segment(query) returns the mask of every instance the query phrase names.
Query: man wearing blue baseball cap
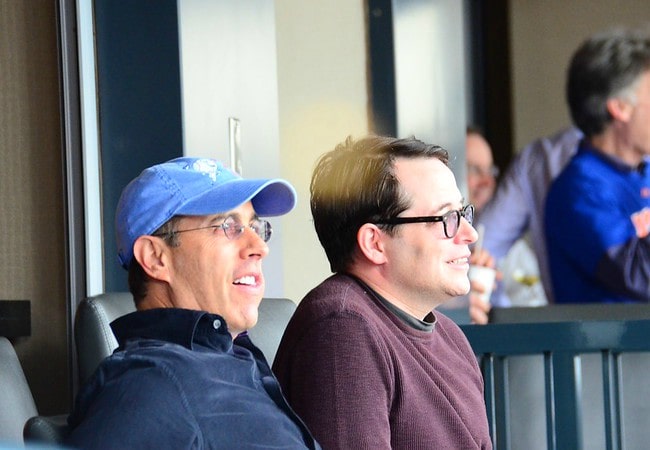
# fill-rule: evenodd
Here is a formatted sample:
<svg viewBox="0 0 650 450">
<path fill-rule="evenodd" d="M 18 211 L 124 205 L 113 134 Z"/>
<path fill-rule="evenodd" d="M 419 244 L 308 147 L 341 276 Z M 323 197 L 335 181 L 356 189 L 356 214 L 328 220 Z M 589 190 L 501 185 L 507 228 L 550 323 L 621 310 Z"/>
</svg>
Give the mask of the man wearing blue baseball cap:
<svg viewBox="0 0 650 450">
<path fill-rule="evenodd" d="M 73 430 L 65 443 L 78 448 L 238 448 L 320 448 L 302 422 L 288 406 L 270 369 L 260 350 L 253 345 L 245 332 L 256 324 L 259 306 L 265 290 L 261 264 L 269 250 L 266 244 L 272 233 L 270 224 L 258 216 L 278 216 L 288 212 L 295 206 L 296 192 L 286 181 L 277 179 L 243 179 L 213 159 L 178 158 L 145 170 L 124 189 L 117 208 L 116 224 L 119 261 L 129 273 L 129 285 L 138 310 L 110 324 L 120 344 L 114 354 L 103 362 L 91 380 L 79 393 L 74 411 L 68 420 Z"/>
</svg>

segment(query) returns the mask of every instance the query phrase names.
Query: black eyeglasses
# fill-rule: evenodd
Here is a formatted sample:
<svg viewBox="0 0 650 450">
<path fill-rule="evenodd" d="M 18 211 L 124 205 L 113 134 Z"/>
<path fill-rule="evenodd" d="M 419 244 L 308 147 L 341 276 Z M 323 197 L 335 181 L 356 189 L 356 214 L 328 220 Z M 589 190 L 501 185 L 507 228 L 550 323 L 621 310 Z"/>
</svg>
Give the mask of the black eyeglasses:
<svg viewBox="0 0 650 450">
<path fill-rule="evenodd" d="M 377 225 L 383 224 L 388 225 L 398 225 L 414 223 L 422 223 L 441 222 L 443 223 L 444 233 L 447 238 L 452 238 L 457 234 L 460 224 L 461 217 L 465 218 L 470 225 L 473 223 L 474 213 L 474 205 L 468 204 L 460 210 L 452 210 L 440 216 L 401 217 L 396 217 L 374 222 Z"/>
<path fill-rule="evenodd" d="M 221 228 L 225 235 L 230 240 L 238 239 L 244 232 L 247 227 L 251 228 L 264 242 L 268 242 L 272 235 L 272 226 L 268 221 L 261 219 L 254 219 L 248 226 L 243 224 L 239 220 L 232 216 L 228 216 L 224 221 L 224 222 L 218 225 L 212 225 L 182 230 L 174 230 L 169 234 L 175 234 L 212 228 L 215 229 Z M 158 234 L 154 234 L 154 236 L 163 236 L 167 233 L 160 233 Z"/>
</svg>

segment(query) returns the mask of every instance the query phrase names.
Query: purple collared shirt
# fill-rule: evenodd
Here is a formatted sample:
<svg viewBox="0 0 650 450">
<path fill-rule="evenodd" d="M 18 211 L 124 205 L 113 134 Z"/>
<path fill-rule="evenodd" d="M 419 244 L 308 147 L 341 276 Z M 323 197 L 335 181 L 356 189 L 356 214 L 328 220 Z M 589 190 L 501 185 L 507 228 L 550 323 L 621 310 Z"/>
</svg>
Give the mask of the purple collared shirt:
<svg viewBox="0 0 650 450">
<path fill-rule="evenodd" d="M 573 127 L 561 131 L 550 137 L 539 138 L 528 145 L 516 156 L 499 184 L 494 196 L 478 217 L 476 222 L 486 225 L 483 245 L 498 261 L 505 256 L 516 241 L 528 232 L 536 255 L 545 292 L 549 303 L 553 303 L 553 296 L 546 251 L 543 216 L 546 195 L 551 183 L 566 165 L 576 152 L 578 144 L 583 136 L 579 130 Z"/>
</svg>

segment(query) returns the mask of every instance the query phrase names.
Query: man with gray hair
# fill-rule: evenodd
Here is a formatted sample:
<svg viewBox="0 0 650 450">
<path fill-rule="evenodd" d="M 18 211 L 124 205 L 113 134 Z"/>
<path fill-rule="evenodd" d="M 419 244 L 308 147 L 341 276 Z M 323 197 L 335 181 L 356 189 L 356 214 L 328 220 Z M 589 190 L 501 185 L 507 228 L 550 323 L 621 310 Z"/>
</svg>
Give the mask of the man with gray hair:
<svg viewBox="0 0 650 450">
<path fill-rule="evenodd" d="M 572 119 L 584 135 L 576 155 L 551 186 L 545 206 L 545 228 L 550 270 L 556 303 L 577 303 L 648 302 L 650 297 L 650 179 L 647 163 L 650 152 L 650 36 L 646 30 L 618 29 L 593 35 L 583 43 L 573 55 L 568 72 L 566 92 Z"/>
</svg>

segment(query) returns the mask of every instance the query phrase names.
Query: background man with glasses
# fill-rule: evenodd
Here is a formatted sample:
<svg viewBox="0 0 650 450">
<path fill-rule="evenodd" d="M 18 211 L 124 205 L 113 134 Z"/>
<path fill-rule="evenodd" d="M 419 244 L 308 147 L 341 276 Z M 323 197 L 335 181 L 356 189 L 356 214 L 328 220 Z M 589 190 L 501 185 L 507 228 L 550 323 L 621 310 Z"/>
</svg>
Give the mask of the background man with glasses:
<svg viewBox="0 0 650 450">
<path fill-rule="evenodd" d="M 491 304 L 498 307 L 515 306 L 539 306 L 548 304 L 540 280 L 540 272 L 536 256 L 530 247 L 528 239 L 524 236 L 512 243 L 508 251 L 500 260 L 497 265 L 501 275 L 501 279 L 498 283 L 498 288 L 493 291 L 490 300 Z M 493 197 L 497 183 L 499 172 L 498 167 L 494 166 L 492 148 L 478 128 L 468 126 L 466 133 L 466 158 L 468 194 L 469 200 L 476 208 L 476 222 L 481 223 L 485 208 Z M 498 229 L 486 229 L 483 222 L 483 228 L 485 232 L 483 247 L 487 247 L 488 234 L 493 236 L 504 230 L 491 222 L 489 226 Z M 500 211 L 500 216 L 509 216 L 514 213 L 509 206 L 503 206 Z"/>
<path fill-rule="evenodd" d="M 476 209 L 478 214 L 493 197 L 497 183 L 497 179 L 499 175 L 499 169 L 494 163 L 492 149 L 480 130 L 476 127 L 468 126 L 466 130 L 466 158 L 467 180 L 468 197 Z"/>
<path fill-rule="evenodd" d="M 271 236 L 271 225 L 257 216 L 277 216 L 288 212 L 295 206 L 295 190 L 284 180 L 243 179 L 212 159 L 179 158 L 146 169 L 124 189 L 117 208 L 116 223 L 119 261 L 129 272 L 129 285 L 138 310 L 111 323 L 120 347 L 101 364 L 94 376 L 78 395 L 76 407 L 68 420 L 73 430 L 66 443 L 75 448 L 131 448 L 227 448 L 238 449 L 281 448 L 319 448 L 303 424 L 286 403 L 263 355 L 251 342 L 245 332 L 257 323 L 259 305 L 265 291 L 261 263 L 269 250 L 266 243 Z"/>
<path fill-rule="evenodd" d="M 354 142 L 351 138 L 320 158 L 311 180 L 311 207 L 316 231 L 334 274 L 305 296 L 288 326 L 273 364 L 275 372 L 290 403 L 326 449 L 491 448 L 483 396 L 483 382 L 473 352 L 458 326 L 434 308 L 446 301 L 469 292 L 468 270 L 471 244 L 478 238 L 472 226 L 473 206 L 465 204 L 448 164 L 447 151 L 414 139 L 397 139 L 371 136 Z"/>
</svg>

